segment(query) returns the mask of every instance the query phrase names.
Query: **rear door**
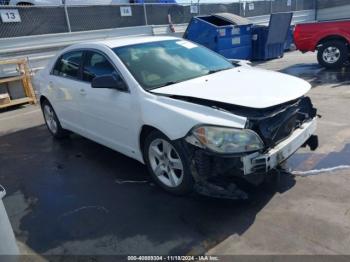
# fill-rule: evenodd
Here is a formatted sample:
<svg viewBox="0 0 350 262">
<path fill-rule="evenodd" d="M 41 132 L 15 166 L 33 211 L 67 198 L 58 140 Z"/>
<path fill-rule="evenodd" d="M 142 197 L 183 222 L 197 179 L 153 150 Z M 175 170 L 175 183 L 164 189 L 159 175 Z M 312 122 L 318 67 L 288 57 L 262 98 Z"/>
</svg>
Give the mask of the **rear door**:
<svg viewBox="0 0 350 262">
<path fill-rule="evenodd" d="M 69 51 L 61 56 L 57 61 L 52 70 L 49 79 L 48 90 L 49 94 L 49 98 L 60 121 L 64 128 L 80 133 L 84 130 L 83 124 L 80 120 L 81 110 L 79 101 L 81 97 L 80 91 L 82 83 L 81 78 L 81 68 L 84 51 L 80 50 L 75 51 Z"/>
</svg>

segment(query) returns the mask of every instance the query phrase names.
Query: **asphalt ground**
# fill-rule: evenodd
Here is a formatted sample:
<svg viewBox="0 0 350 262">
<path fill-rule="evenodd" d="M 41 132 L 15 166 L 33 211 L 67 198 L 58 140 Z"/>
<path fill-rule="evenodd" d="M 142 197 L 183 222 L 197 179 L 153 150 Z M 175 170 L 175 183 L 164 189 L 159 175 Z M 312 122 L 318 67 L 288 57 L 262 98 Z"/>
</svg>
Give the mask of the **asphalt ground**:
<svg viewBox="0 0 350 262">
<path fill-rule="evenodd" d="M 289 52 L 281 59 L 253 65 L 259 67 L 283 72 L 303 78 L 313 85 L 310 95 L 321 116 L 317 131 L 321 146 L 314 152 L 301 148 L 285 165 L 291 171 L 283 175 L 275 193 L 264 187 L 250 187 L 250 201 L 232 201 L 199 196 L 179 197 L 167 194 L 152 183 L 143 165 L 116 152 L 77 135 L 65 140 L 59 141 L 52 138 L 43 123 L 43 119 L 38 106 L 27 106 L 0 112 L 0 183 L 8 190 L 4 202 L 22 254 L 50 255 L 59 254 L 98 255 L 115 254 L 166 255 L 203 254 L 228 255 L 253 254 L 350 254 L 350 168 L 350 115 L 349 111 L 350 93 L 350 69 L 326 70 L 317 65 L 315 54 L 302 54 L 298 52 Z M 296 175 L 295 171 L 303 171 Z"/>
</svg>

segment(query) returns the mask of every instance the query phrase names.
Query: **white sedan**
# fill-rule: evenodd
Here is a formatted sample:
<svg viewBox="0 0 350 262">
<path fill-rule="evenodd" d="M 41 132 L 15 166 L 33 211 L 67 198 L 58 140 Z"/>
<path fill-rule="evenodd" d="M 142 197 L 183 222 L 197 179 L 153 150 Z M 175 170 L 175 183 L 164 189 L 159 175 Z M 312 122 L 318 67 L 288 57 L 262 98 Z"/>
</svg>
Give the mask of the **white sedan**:
<svg viewBox="0 0 350 262">
<path fill-rule="evenodd" d="M 129 37 L 123 39 L 79 44 L 68 47 L 58 54 L 35 78 L 36 85 L 40 87 L 40 101 L 47 126 L 54 137 L 62 138 L 72 131 L 146 164 L 153 179 L 166 190 L 173 193 L 184 194 L 192 191 L 196 185 L 214 184 L 224 188 L 227 179 L 239 177 L 251 181 L 264 176 L 293 154 L 300 147 L 307 144 L 315 147 L 314 133 L 316 129 L 316 111 L 306 94 L 310 89 L 309 83 L 295 77 L 275 72 L 252 68 L 238 61 L 230 61 L 206 48 L 182 39 L 171 37 Z"/>
</svg>

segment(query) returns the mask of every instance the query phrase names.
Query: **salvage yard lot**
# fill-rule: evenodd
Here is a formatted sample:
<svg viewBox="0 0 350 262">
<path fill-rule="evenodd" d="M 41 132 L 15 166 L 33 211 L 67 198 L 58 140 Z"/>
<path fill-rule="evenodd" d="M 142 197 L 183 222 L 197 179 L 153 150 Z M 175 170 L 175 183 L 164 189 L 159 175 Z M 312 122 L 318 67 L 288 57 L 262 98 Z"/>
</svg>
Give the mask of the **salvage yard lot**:
<svg viewBox="0 0 350 262">
<path fill-rule="evenodd" d="M 338 169 L 306 177 L 283 174 L 277 193 L 271 193 L 262 187 L 250 188 L 250 201 L 246 202 L 207 198 L 199 196 L 179 197 L 167 194 L 151 183 L 145 167 L 133 160 L 77 135 L 62 141 L 54 140 L 45 127 L 41 113 L 37 106 L 29 106 L 0 114 L 0 183 L 9 191 L 4 202 L 22 252 L 42 254 L 177 254 L 201 254 L 206 253 L 219 255 L 232 254 L 350 254 L 350 169 Z M 303 78 L 312 84 L 311 96 L 322 117 L 319 121 L 318 133 L 321 146 L 314 152 L 300 149 L 285 165 L 292 170 L 304 171 L 350 165 L 350 68 L 331 71 L 320 68 L 317 64 L 315 54 L 301 54 L 297 52 L 290 52 L 282 59 L 254 65 L 258 67 L 284 72 Z"/>
</svg>

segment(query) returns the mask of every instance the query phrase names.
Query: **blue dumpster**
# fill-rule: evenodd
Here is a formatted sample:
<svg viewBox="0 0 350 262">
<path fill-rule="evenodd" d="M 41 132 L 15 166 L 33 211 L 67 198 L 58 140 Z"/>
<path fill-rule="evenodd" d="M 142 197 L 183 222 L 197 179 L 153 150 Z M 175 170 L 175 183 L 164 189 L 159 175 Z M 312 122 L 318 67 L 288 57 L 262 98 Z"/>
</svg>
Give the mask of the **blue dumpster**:
<svg viewBox="0 0 350 262">
<path fill-rule="evenodd" d="M 252 27 L 253 42 L 252 47 L 253 50 L 252 57 L 253 60 L 266 60 L 281 57 L 283 56 L 285 48 L 285 44 L 287 40 L 288 33 L 290 29 L 291 20 L 292 20 L 293 13 L 276 13 L 271 15 L 269 25 L 268 27 L 259 25 Z"/>
<path fill-rule="evenodd" d="M 248 20 L 239 16 L 229 13 L 219 13 L 206 16 L 200 16 L 192 18 L 188 26 L 184 35 L 184 38 L 200 44 L 230 59 L 244 59 L 248 60 L 251 59 L 252 51 L 252 35 L 251 31 L 252 23 Z"/>
<path fill-rule="evenodd" d="M 293 37 L 294 28 L 295 27 L 291 26 L 290 27 L 287 34 L 287 39 L 284 46 L 284 50 L 287 51 L 291 50 L 292 46 L 293 43 L 294 45 L 294 35 Z"/>
</svg>

